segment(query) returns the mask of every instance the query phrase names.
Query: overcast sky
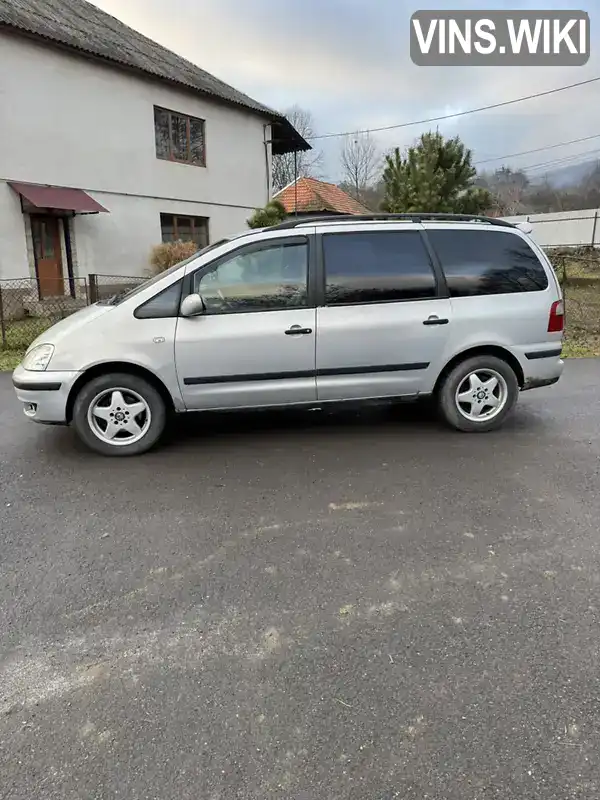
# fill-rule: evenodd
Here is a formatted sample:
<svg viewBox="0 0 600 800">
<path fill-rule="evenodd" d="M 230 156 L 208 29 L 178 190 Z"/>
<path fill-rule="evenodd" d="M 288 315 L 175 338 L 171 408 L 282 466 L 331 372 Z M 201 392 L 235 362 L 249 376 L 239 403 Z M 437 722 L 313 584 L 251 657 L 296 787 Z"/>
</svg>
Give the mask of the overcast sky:
<svg viewBox="0 0 600 800">
<path fill-rule="evenodd" d="M 600 5 L 598 0 L 521 0 L 513 2 L 402 0 L 243 0 L 93 0 L 97 6 L 265 104 L 283 111 L 294 103 L 312 111 L 317 134 L 376 127 L 455 112 L 550 89 L 600 75 Z M 527 8 L 587 10 L 591 17 L 592 54 L 587 66 L 572 68 L 439 68 L 414 66 L 409 55 L 409 18 L 416 9 L 454 8 L 459 9 Z M 476 160 L 518 152 L 600 133 L 600 82 L 506 108 L 438 123 L 445 135 L 458 135 L 474 150 Z M 600 139 L 511 160 L 512 166 L 528 166 L 588 151 L 600 150 Z M 409 144 L 429 125 L 373 135 L 381 149 Z M 326 140 L 326 158 L 322 177 L 333 180 L 339 177 L 339 140 Z"/>
</svg>

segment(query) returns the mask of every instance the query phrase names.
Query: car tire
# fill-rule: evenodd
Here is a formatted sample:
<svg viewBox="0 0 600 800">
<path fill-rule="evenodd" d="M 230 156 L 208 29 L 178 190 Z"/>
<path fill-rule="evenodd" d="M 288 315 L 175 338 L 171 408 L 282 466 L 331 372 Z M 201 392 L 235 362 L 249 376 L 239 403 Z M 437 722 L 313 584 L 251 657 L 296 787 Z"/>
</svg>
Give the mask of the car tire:
<svg viewBox="0 0 600 800">
<path fill-rule="evenodd" d="M 146 452 L 158 442 L 165 428 L 167 413 L 165 402 L 158 391 L 146 379 L 126 373 L 111 373 L 94 378 L 83 386 L 75 399 L 73 410 L 73 425 L 81 440 L 92 450 L 104 456 L 134 456 Z"/>
<path fill-rule="evenodd" d="M 444 377 L 438 392 L 438 408 L 444 421 L 455 429 L 464 432 L 486 432 L 499 428 L 513 409 L 518 397 L 519 385 L 515 372 L 507 362 L 495 356 L 482 355 L 473 357 L 459 363 Z"/>
</svg>

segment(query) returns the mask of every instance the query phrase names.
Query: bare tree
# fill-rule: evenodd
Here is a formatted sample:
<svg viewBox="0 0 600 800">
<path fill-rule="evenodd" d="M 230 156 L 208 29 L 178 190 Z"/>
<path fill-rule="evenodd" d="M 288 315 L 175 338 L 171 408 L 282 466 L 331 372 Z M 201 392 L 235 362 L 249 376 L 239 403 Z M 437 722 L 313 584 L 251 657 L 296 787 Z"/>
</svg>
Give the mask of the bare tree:
<svg viewBox="0 0 600 800">
<path fill-rule="evenodd" d="M 341 147 L 340 156 L 343 183 L 348 187 L 356 200 L 363 203 L 363 196 L 368 188 L 372 185 L 377 175 L 381 159 L 376 147 L 368 133 L 357 133 L 346 137 Z"/>
<path fill-rule="evenodd" d="M 278 191 L 295 180 L 295 166 L 297 166 L 297 177 L 304 177 L 309 176 L 318 177 L 317 173 L 322 165 L 323 157 L 322 151 L 314 148 L 310 151 L 299 151 L 296 155 L 292 152 L 280 155 L 274 155 L 272 161 L 272 175 L 273 191 Z M 298 106 L 294 106 L 284 112 L 286 117 L 303 138 L 309 140 L 315 135 L 313 118 L 311 112 Z"/>
<path fill-rule="evenodd" d="M 503 166 L 492 173 L 481 173 L 476 180 L 476 184 L 488 189 L 492 194 L 495 209 L 502 215 L 516 215 L 524 213 L 530 210 L 527 204 L 527 199 L 530 188 L 530 183 L 526 173 L 520 170 L 514 170 L 508 166 Z"/>
</svg>

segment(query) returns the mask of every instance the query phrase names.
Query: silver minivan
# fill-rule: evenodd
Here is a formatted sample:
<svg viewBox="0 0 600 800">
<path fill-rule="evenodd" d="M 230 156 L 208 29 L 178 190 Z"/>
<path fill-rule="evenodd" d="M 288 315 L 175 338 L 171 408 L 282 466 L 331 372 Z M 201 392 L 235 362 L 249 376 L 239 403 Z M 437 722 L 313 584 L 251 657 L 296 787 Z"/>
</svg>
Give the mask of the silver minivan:
<svg viewBox="0 0 600 800">
<path fill-rule="evenodd" d="M 104 455 L 136 455 L 158 442 L 170 413 L 291 406 L 312 407 L 347 401 L 388 401 L 433 396 L 445 421 L 459 431 L 482 432 L 497 428 L 511 411 L 520 391 L 557 382 L 564 367 L 560 356 L 565 314 L 560 286 L 546 255 L 518 226 L 492 218 L 454 215 L 412 214 L 294 219 L 268 229 L 253 230 L 211 246 L 128 292 L 85 308 L 50 328 L 34 341 L 12 376 L 17 396 L 30 420 L 48 424 L 72 424 L 88 447 Z"/>
</svg>

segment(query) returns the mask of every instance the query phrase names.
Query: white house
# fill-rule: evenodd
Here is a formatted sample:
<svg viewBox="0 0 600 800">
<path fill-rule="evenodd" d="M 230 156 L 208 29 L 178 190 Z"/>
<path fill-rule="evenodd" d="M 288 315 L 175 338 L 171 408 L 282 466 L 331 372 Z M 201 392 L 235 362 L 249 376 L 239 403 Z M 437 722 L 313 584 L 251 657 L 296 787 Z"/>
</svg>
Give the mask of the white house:
<svg viewBox="0 0 600 800">
<path fill-rule="evenodd" d="M 192 239 L 202 245 L 244 229 L 252 210 L 268 201 L 271 155 L 310 147 L 285 118 L 82 0 L 0 0 L 0 278 L 36 277 L 41 297 L 73 293 L 73 278 L 89 274 L 142 275 L 148 270 L 150 251 L 155 244 L 177 238 Z"/>
</svg>

